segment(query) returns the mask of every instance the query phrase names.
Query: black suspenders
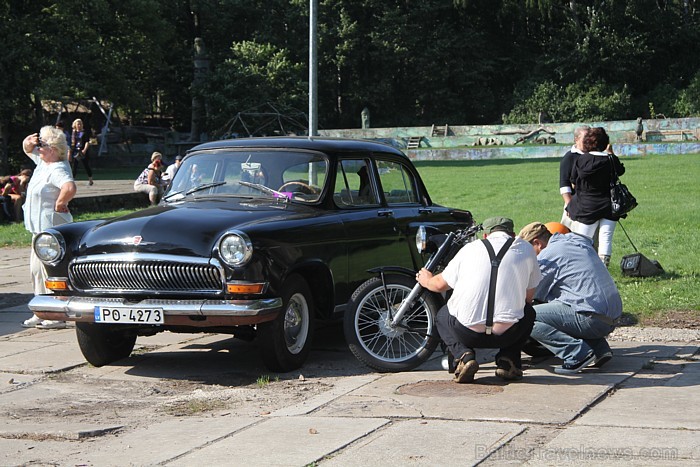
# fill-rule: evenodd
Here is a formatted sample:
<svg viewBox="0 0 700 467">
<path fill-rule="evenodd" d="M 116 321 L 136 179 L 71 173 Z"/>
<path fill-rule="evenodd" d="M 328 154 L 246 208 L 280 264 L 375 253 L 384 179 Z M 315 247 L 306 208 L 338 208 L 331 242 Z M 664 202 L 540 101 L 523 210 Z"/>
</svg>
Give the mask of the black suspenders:
<svg viewBox="0 0 700 467">
<path fill-rule="evenodd" d="M 511 236 L 505 243 L 496 255 L 490 242 L 486 239 L 481 239 L 488 252 L 491 263 L 491 269 L 489 289 L 487 306 L 486 333 L 488 335 L 492 334 L 494 314 L 495 301 L 496 285 L 499 266 L 504 256 L 515 239 Z"/>
</svg>

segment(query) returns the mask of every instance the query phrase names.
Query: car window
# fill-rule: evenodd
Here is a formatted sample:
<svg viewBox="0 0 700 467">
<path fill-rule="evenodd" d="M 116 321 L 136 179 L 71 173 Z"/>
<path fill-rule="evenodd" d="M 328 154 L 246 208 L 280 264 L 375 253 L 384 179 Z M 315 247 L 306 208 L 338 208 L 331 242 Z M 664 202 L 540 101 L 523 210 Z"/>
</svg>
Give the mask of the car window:
<svg viewBox="0 0 700 467">
<path fill-rule="evenodd" d="M 390 205 L 394 204 L 417 203 L 418 198 L 415 181 L 410 171 L 401 164 L 396 162 L 384 161 L 377 161 L 378 173 L 386 201 Z"/>
<path fill-rule="evenodd" d="M 282 192 L 295 194 L 297 196 L 306 200 L 317 200 L 322 188 L 325 183 L 327 173 L 325 160 L 309 161 L 287 167 L 282 173 L 282 184 L 277 189 Z"/>
<path fill-rule="evenodd" d="M 309 202 L 317 202 L 328 177 L 328 162 L 325 156 L 318 153 L 260 149 L 262 150 L 229 151 L 221 150 L 193 155 L 186 158 L 176 174 L 169 192 L 174 193 L 185 193 L 196 187 L 203 187 L 203 189 L 192 192 L 199 196 L 236 195 L 255 198 L 286 197 L 294 201 Z M 181 199 L 184 195 L 173 196 L 173 200 Z"/>
<path fill-rule="evenodd" d="M 379 204 L 376 193 L 369 170 L 368 161 L 363 159 L 348 159 L 339 161 L 336 176 L 335 188 L 333 197 L 337 206 L 342 207 L 351 207 L 375 205 Z"/>
</svg>

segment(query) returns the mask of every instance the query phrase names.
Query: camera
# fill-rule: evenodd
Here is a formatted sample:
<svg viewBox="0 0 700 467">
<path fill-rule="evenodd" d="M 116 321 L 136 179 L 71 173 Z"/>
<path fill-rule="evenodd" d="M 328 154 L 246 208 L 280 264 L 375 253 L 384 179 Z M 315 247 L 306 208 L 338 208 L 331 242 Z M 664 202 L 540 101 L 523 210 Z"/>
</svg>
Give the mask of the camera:
<svg viewBox="0 0 700 467">
<path fill-rule="evenodd" d="M 40 147 L 44 147 L 48 145 L 39 137 L 37 137 L 37 142 L 36 146 L 40 148 Z"/>
</svg>

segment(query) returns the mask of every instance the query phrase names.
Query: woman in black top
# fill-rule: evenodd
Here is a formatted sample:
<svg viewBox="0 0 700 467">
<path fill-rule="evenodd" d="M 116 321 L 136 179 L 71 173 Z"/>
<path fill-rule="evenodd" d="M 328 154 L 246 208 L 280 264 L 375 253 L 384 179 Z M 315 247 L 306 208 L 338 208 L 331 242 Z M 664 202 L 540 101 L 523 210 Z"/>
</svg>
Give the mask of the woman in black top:
<svg viewBox="0 0 700 467">
<path fill-rule="evenodd" d="M 70 155 L 69 159 L 71 166 L 73 177 L 76 178 L 78 170 L 78 162 L 81 161 L 89 178 L 88 185 L 93 185 L 92 170 L 89 163 L 89 155 L 88 151 L 89 145 L 89 134 L 84 130 L 82 119 L 77 119 L 73 121 L 72 127 L 72 131 L 68 140 L 70 148 Z"/>
<path fill-rule="evenodd" d="M 571 172 L 571 181 L 576 190 L 567 208 L 567 212 L 573 221 L 572 230 L 593 239 L 596 229 L 600 229 L 599 237 L 598 254 L 608 266 L 612 250 L 612 240 L 618 217 L 611 215 L 610 185 L 613 178 L 613 165 L 618 176 L 623 174 L 625 170 L 618 157 L 613 154 L 609 142 L 609 137 L 603 128 L 597 127 L 587 131 L 582 143 L 584 154 L 578 155 Z"/>
</svg>

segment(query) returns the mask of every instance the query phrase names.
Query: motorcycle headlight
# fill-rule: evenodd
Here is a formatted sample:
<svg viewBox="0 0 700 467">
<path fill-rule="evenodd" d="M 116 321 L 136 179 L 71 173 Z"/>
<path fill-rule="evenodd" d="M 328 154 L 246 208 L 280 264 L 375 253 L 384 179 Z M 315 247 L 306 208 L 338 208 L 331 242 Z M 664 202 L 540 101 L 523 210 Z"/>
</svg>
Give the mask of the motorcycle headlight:
<svg viewBox="0 0 700 467">
<path fill-rule="evenodd" d="M 415 240 L 417 249 L 420 254 L 426 249 L 427 245 L 427 234 L 425 226 L 420 225 L 417 231 Z"/>
<path fill-rule="evenodd" d="M 253 250 L 252 244 L 247 235 L 242 232 L 235 231 L 224 234 L 219 242 L 218 247 L 219 255 L 224 262 L 230 266 L 235 267 L 240 267 L 246 264 L 252 256 Z"/>
<path fill-rule="evenodd" d="M 35 237 L 33 243 L 33 249 L 39 260 L 48 265 L 54 265 L 60 262 L 63 258 L 65 254 L 65 242 L 63 238 L 58 232 L 50 231 L 42 232 Z"/>
</svg>

